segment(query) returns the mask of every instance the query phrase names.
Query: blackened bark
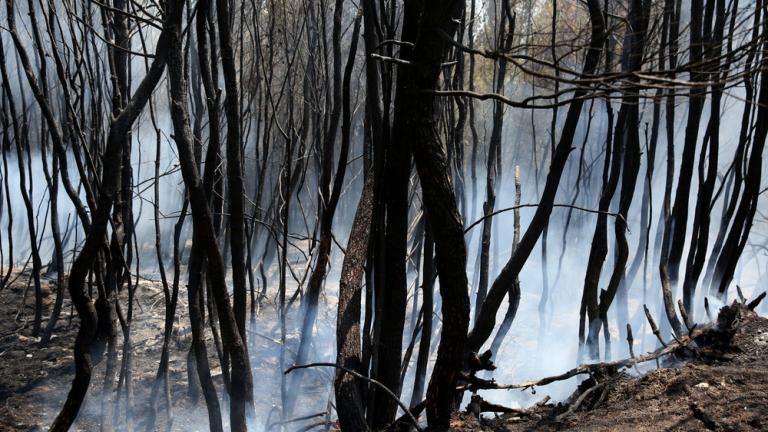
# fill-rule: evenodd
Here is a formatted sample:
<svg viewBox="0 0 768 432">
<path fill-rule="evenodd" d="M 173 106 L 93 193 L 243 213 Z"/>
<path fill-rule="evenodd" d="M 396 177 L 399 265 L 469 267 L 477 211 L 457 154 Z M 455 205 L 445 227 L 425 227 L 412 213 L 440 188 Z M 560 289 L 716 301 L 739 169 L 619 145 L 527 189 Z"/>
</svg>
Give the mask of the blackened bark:
<svg viewBox="0 0 768 432">
<path fill-rule="evenodd" d="M 522 238 L 519 247 L 508 261 L 492 285 L 474 327 L 469 335 L 466 350 L 471 351 L 478 351 L 484 342 L 490 337 L 495 325 L 495 315 L 511 285 L 519 274 L 549 219 L 561 177 L 570 152 L 576 129 L 583 105 L 582 97 L 587 93 L 587 89 L 581 88 L 574 92 L 574 101 L 570 104 L 559 142 L 552 157 L 550 170 L 540 202 L 528 228 Z M 583 75 L 594 74 L 598 64 L 605 34 L 602 13 L 597 1 L 589 0 L 589 6 L 592 30 L 589 48 L 585 58 Z"/>
<path fill-rule="evenodd" d="M 330 125 L 325 138 L 325 149 L 323 157 L 329 160 L 333 158 L 333 150 L 339 120 L 342 116 L 342 140 L 336 172 L 332 186 L 330 167 L 323 166 L 323 175 L 328 170 L 327 176 L 321 176 L 322 187 L 321 202 L 320 237 L 317 251 L 318 257 L 308 283 L 305 312 L 302 328 L 301 337 L 295 364 L 303 364 L 307 361 L 320 294 L 329 265 L 332 242 L 332 230 L 333 220 L 339 201 L 345 176 L 351 139 L 351 106 L 350 95 L 351 77 L 355 59 L 360 30 L 361 18 L 356 18 L 353 31 L 349 54 L 343 73 L 343 81 L 341 75 L 341 23 L 343 7 L 343 0 L 337 0 L 335 7 L 333 28 L 334 84 L 333 110 L 331 114 Z M 294 375 L 292 382 L 296 383 L 304 375 L 298 371 Z"/>
<path fill-rule="evenodd" d="M 431 229 L 427 221 L 423 232 L 425 232 L 423 256 L 422 283 L 422 324 L 413 389 L 410 402 L 411 407 L 418 405 L 423 399 L 427 368 L 430 355 L 431 341 L 433 325 L 434 295 L 434 240 Z"/>
<path fill-rule="evenodd" d="M 247 296 L 246 285 L 245 256 L 245 226 L 244 219 L 245 213 L 243 197 L 245 193 L 241 149 L 241 123 L 239 109 L 240 98 L 237 77 L 237 71 L 231 34 L 232 18 L 228 0 L 216 0 L 219 39 L 226 94 L 224 102 L 227 121 L 227 140 L 226 144 L 228 189 L 229 197 L 229 216 L 231 259 L 233 279 L 233 306 L 235 320 L 247 354 L 246 334 L 245 329 Z M 245 388 L 245 397 L 248 401 L 252 400 L 252 388 Z M 233 376 L 233 380 L 243 378 Z"/>
<path fill-rule="evenodd" d="M 49 191 L 51 210 L 51 229 L 54 245 L 54 252 L 53 261 L 55 261 L 55 265 L 53 269 L 49 268 L 49 272 L 52 270 L 56 271 L 56 297 L 52 312 L 41 338 L 41 345 L 44 346 L 48 343 L 55 327 L 62 309 L 65 285 L 65 273 L 63 247 L 59 221 L 58 207 L 59 163 L 55 155 L 52 158 L 52 170 L 50 174 L 48 172 L 46 158 L 46 152 L 47 144 L 41 145 L 43 164 L 46 177 L 49 183 L 50 193 Z"/>
<path fill-rule="evenodd" d="M 6 7 L 7 12 L 8 28 L 29 85 L 40 107 L 48 127 L 56 155 L 59 160 L 61 172 L 61 178 L 65 189 L 76 210 L 85 230 L 89 229 L 91 220 L 79 196 L 79 192 L 70 180 L 69 176 L 64 135 L 59 124 L 56 120 L 53 110 L 45 92 L 32 69 L 30 60 L 22 41 L 16 30 L 14 0 L 9 0 Z M 85 182 L 85 188 L 88 192 L 90 188 Z M 66 95 L 66 84 L 63 88 Z M 42 48 L 38 42 L 38 48 Z M 6 83 L 10 81 L 3 79 Z"/>
<path fill-rule="evenodd" d="M 671 287 L 676 287 L 679 277 L 679 269 L 685 243 L 685 238 L 687 230 L 689 207 L 689 199 L 694 167 L 696 146 L 705 98 L 705 88 L 692 88 L 689 94 L 689 108 L 677 187 L 671 216 L 669 248 L 669 252 L 667 265 Z M 705 29 L 702 20 L 704 12 L 703 0 L 691 0 L 690 40 L 689 61 L 692 65 L 691 78 L 694 81 L 704 80 L 706 75 L 702 73 L 703 50 L 705 41 L 704 36 Z"/>
<path fill-rule="evenodd" d="M 715 267 L 722 250 L 731 220 L 737 208 L 743 182 L 744 172 L 743 168 L 744 154 L 749 143 L 749 138 L 752 127 L 751 123 L 753 106 L 755 105 L 755 84 L 752 76 L 745 76 L 743 80 L 745 91 L 744 100 L 748 102 L 744 104 L 742 115 L 739 139 L 732 163 L 733 175 L 733 187 L 727 204 L 724 209 L 720 222 L 720 228 L 713 247 L 703 282 L 707 286 L 711 288 Z M 762 1 L 758 0 L 755 5 L 755 13 L 752 30 L 752 39 L 756 40 L 759 36 L 762 7 Z M 749 51 L 745 64 L 745 69 L 751 69 L 754 65 L 755 56 L 760 45 L 756 44 Z"/>
<path fill-rule="evenodd" d="M 711 87 L 710 116 L 702 145 L 698 166 L 699 182 L 691 242 L 689 248 L 683 285 L 683 296 L 684 306 L 691 316 L 694 312 L 693 301 L 699 278 L 705 262 L 708 247 L 711 215 L 711 206 L 717 178 L 720 128 L 721 104 L 724 86 L 721 82 L 728 76 L 721 76 L 720 66 L 721 44 L 724 34 L 726 8 L 724 0 L 716 0 L 716 14 L 712 40 L 716 42 L 709 47 L 708 57 L 712 63 L 710 67 L 713 73 L 707 75 L 710 79 L 719 82 Z"/>
<path fill-rule="evenodd" d="M 596 317 L 590 316 L 588 343 L 592 358 L 597 358 L 598 337 L 601 326 L 605 326 L 605 358 L 610 359 L 610 337 L 607 324 L 607 313 L 623 281 L 629 254 L 629 249 L 626 234 L 626 222 L 633 198 L 638 175 L 640 155 L 639 130 L 639 95 L 641 88 L 632 79 L 623 99 L 615 132 L 610 184 L 608 188 L 616 189 L 618 178 L 613 176 L 621 170 L 621 189 L 618 214 L 614 222 L 617 254 L 607 289 L 601 293 Z M 633 72 L 640 69 L 644 50 L 648 5 L 639 0 L 633 0 L 628 15 L 629 29 L 625 41 L 627 71 Z M 606 203 L 601 196 L 601 210 L 604 203 L 607 210 L 613 195 L 612 191 Z M 589 275 L 591 269 L 587 267 L 588 278 L 595 275 Z M 596 275 L 598 279 L 600 272 L 598 269 Z M 599 320 L 597 325 L 594 320 Z"/>
<path fill-rule="evenodd" d="M 337 320 L 337 355 L 336 364 L 361 373 L 361 364 L 362 348 L 360 340 L 360 323 L 362 286 L 365 258 L 367 254 L 373 203 L 373 176 L 369 175 L 365 183 L 352 226 L 342 268 L 339 290 L 339 298 Z M 351 375 L 339 370 L 335 379 L 335 395 L 341 430 L 360 431 L 369 430 L 365 418 L 361 383 Z"/>
<path fill-rule="evenodd" d="M 395 393 L 399 394 L 402 347 L 407 296 L 406 269 L 408 214 L 408 194 L 413 136 L 406 119 L 410 114 L 408 107 L 413 101 L 414 89 L 410 69 L 398 68 L 397 83 L 391 139 L 386 154 L 385 182 L 382 189 L 386 212 L 386 221 L 384 237 L 384 280 L 382 285 L 376 285 L 379 301 L 376 306 L 382 312 L 375 315 L 376 325 L 380 329 L 375 349 L 377 359 L 374 377 Z M 384 428 L 394 421 L 398 404 L 383 390 L 376 388 L 370 417 L 372 429 Z M 419 31 L 421 8 L 418 3 L 406 3 L 403 12 L 403 26 L 401 40 L 414 43 Z M 412 60 L 412 48 L 403 45 L 400 49 L 400 59 Z"/>
<path fill-rule="evenodd" d="M 75 377 L 65 404 L 51 427 L 51 431 L 67 431 L 74 421 L 86 394 L 90 381 L 92 370 L 90 347 L 96 332 L 97 321 L 95 309 L 85 289 L 85 280 L 98 251 L 104 243 L 110 212 L 116 191 L 119 185 L 119 177 L 111 174 L 118 171 L 122 160 L 121 136 L 125 136 L 149 99 L 165 68 L 168 51 L 168 41 L 170 29 L 179 24 L 183 2 L 171 1 L 167 6 L 163 30 L 158 41 L 154 60 L 146 75 L 120 114 L 111 124 L 104 154 L 101 184 L 96 211 L 82 248 L 71 268 L 68 283 L 70 296 L 81 320 L 81 324 L 75 343 Z"/>
<path fill-rule="evenodd" d="M 226 286 L 223 258 L 217 243 L 213 225 L 213 219 L 197 166 L 193 149 L 187 109 L 187 81 L 183 72 L 182 31 L 180 25 L 174 25 L 168 33 L 170 46 L 169 73 L 171 88 L 171 110 L 182 175 L 188 188 L 193 220 L 193 229 L 196 246 L 203 249 L 207 257 L 207 274 L 212 284 L 211 289 L 221 324 L 221 331 L 225 349 L 231 357 L 233 378 L 231 391 L 230 418 L 232 430 L 246 431 L 245 406 L 248 399 L 247 392 L 251 387 L 252 383 L 250 364 L 246 349 L 236 325 Z"/>
<path fill-rule="evenodd" d="M 519 278 L 516 278 L 510 288 L 508 295 L 508 308 L 496 334 L 492 342 L 490 350 L 494 355 L 498 356 L 502 344 L 516 316 L 521 296 L 521 291 Z M 513 213 L 514 216 L 512 249 L 513 253 L 517 249 L 520 239 L 520 211 L 517 207 Z M 515 199 L 514 206 L 520 206 L 522 190 L 521 189 L 520 172 L 519 166 L 515 166 L 514 180 L 515 186 Z M 539 319 L 543 319 L 542 315 Z"/>
<path fill-rule="evenodd" d="M 488 150 L 486 182 L 486 200 L 483 205 L 483 213 L 484 219 L 481 240 L 480 265 L 479 270 L 480 274 L 476 297 L 475 322 L 477 320 L 481 305 L 485 302 L 489 278 L 491 233 L 493 217 L 488 217 L 494 210 L 497 186 L 496 182 L 500 169 L 501 163 L 500 159 L 504 114 L 504 104 L 500 101 L 495 101 L 493 108 L 493 123 Z M 503 41 L 501 49 L 507 52 L 512 47 L 514 28 L 514 21 L 508 0 L 504 2 L 503 12 L 500 20 L 498 40 Z M 507 61 L 503 58 L 498 60 L 498 68 L 495 72 L 495 92 L 503 94 L 507 65 Z"/>
<path fill-rule="evenodd" d="M 746 243 L 753 223 L 760 191 L 763 152 L 768 131 L 768 87 L 768 58 L 764 55 L 760 62 L 761 68 L 760 78 L 761 82 L 758 100 L 756 126 L 753 138 L 746 176 L 744 178 L 744 188 L 733 222 L 715 266 L 713 277 L 710 287 L 710 291 L 715 292 L 722 298 L 726 297 L 727 290 L 733 278 L 737 263 Z M 763 32 L 768 31 L 768 19 L 763 18 Z M 764 54 L 768 49 L 768 43 L 763 43 L 762 47 Z"/>
<path fill-rule="evenodd" d="M 404 89 L 409 98 L 398 98 L 396 110 L 395 128 L 401 125 L 415 134 L 411 138 L 412 148 L 421 184 L 428 220 L 434 236 L 436 252 L 435 260 L 439 276 L 442 305 L 442 316 L 451 318 L 444 321 L 437 357 L 427 391 L 427 417 L 430 428 L 447 428 L 456 395 L 455 383 L 463 362 L 465 341 L 469 323 L 469 303 L 466 272 L 466 248 L 463 236 L 463 222 L 459 213 L 450 178 L 450 172 L 444 151 L 438 139 L 436 124 L 434 95 L 430 91 L 436 89 L 442 61 L 448 53 L 450 45 L 445 37 L 453 38 L 464 7 L 464 1 L 425 1 L 420 26 L 421 30 L 413 52 L 414 66 L 405 77 Z"/>
<path fill-rule="evenodd" d="M 41 262 L 36 231 L 35 214 L 27 187 L 26 170 L 24 163 L 24 150 L 22 146 L 22 140 L 26 141 L 20 132 L 16 119 L 17 113 L 9 83 L 6 65 L 2 63 L 0 70 L 2 74 L 4 94 L 8 104 L 12 121 L 15 147 L 16 147 L 19 178 L 19 187 L 22 197 L 23 204 L 26 211 L 32 261 L 32 275 L 35 292 L 35 308 L 32 335 L 37 336 L 41 330 L 42 312 L 42 290 L 40 278 Z M 13 32 L 15 27 L 11 27 L 12 19 L 11 14 L 13 13 L 12 2 L 8 3 L 9 26 Z M 0 59 L 6 59 L 4 49 L 0 46 Z M 32 152 L 28 147 L 26 152 Z"/>
<path fill-rule="evenodd" d="M 674 144 L 675 114 L 675 98 L 673 90 L 668 90 L 665 110 L 667 149 L 667 157 L 665 183 L 665 190 L 663 200 L 663 228 L 661 237 L 659 257 L 659 271 L 661 283 L 663 305 L 667 319 L 674 331 L 679 335 L 682 330 L 682 325 L 677 315 L 675 307 L 668 269 L 669 244 L 672 230 L 672 207 L 671 200 L 675 167 L 675 148 Z M 678 45 L 680 18 L 681 0 L 670 0 L 665 6 L 666 12 L 669 16 L 669 53 L 670 69 L 674 70 L 677 66 Z"/>
</svg>

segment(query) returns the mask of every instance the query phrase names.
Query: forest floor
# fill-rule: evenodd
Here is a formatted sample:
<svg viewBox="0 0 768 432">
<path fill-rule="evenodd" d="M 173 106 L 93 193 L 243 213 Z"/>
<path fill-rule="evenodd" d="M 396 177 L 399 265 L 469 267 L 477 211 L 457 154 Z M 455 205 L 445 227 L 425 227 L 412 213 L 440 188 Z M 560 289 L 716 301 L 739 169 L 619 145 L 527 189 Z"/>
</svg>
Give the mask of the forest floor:
<svg viewBox="0 0 768 432">
<path fill-rule="evenodd" d="M 31 336 L 34 306 L 34 290 L 29 281 L 29 275 L 26 271 L 11 278 L 12 283 L 0 292 L 0 389 L 0 431 L 29 431 L 46 430 L 62 407 L 74 376 L 73 345 L 77 330 L 77 319 L 66 294 L 61 315 L 48 346 L 42 347 L 38 338 Z M 162 345 L 164 304 L 161 285 L 143 279 L 137 286 L 134 319 L 131 331 L 134 350 L 132 371 L 137 414 L 143 417 L 148 407 L 140 402 L 147 400 L 158 364 Z M 185 410 L 190 402 L 186 394 L 186 359 L 179 347 L 188 337 L 184 328 L 176 326 L 172 344 L 169 372 L 174 410 Z M 95 364 L 88 397 L 72 430 L 98 430 L 102 404 L 101 389 L 104 384 L 105 356 Z M 56 295 L 54 280 L 42 279 L 44 312 L 42 328 L 46 325 Z M 158 400 L 158 426 L 164 423 L 162 393 Z M 194 425 L 195 417 L 177 416 L 177 421 Z M 117 349 L 121 355 L 123 337 L 118 324 Z M 186 310 L 185 294 L 180 292 L 178 309 Z M 120 374 L 120 355 L 118 356 L 116 377 Z"/>
<path fill-rule="evenodd" d="M 74 375 L 73 346 L 77 330 L 77 320 L 67 296 L 52 339 L 46 348 L 40 346 L 39 339 L 31 336 L 34 306 L 34 288 L 30 286 L 28 272 L 11 278 L 12 283 L 0 292 L 0 431 L 46 431 L 63 405 Z M 145 430 L 145 419 L 149 409 L 150 393 L 159 362 L 162 346 L 164 322 L 164 296 L 160 282 L 141 279 L 136 290 L 133 323 L 131 327 L 133 350 L 132 368 L 134 388 L 133 430 Z M 188 395 L 187 354 L 191 338 L 188 320 L 176 321 L 170 348 L 169 378 L 173 420 L 169 428 L 161 391 L 156 403 L 157 415 L 155 430 L 207 431 L 208 419 L 202 395 L 197 404 Z M 103 397 L 104 376 L 107 362 L 103 359 L 95 365 L 88 396 L 72 430 L 81 431 L 99 430 Z M 249 328 L 249 334 L 256 334 L 249 342 L 251 351 L 262 353 L 258 361 L 252 358 L 255 373 L 271 376 L 279 364 L 279 342 L 269 336 L 275 332 L 265 323 L 263 328 Z M 207 330 L 208 353 L 211 371 L 218 388 L 222 388 L 221 370 L 211 336 Z M 43 278 L 44 328 L 55 298 L 55 282 Z M 271 391 L 263 391 L 268 383 L 260 382 L 262 390 L 255 393 L 256 406 L 273 407 L 280 402 Z M 176 316 L 187 317 L 186 291 L 182 283 Z M 123 390 L 118 407 L 119 430 L 125 429 L 125 399 Z M 120 376 L 123 336 L 118 323 L 117 346 L 118 353 L 116 377 Z M 267 407 L 267 412 L 257 414 L 258 428 L 270 420 L 271 411 Z M 274 319 L 271 308 L 263 308 L 264 322 Z M 226 412 L 227 406 L 219 394 L 222 411 Z M 20 308 L 24 298 L 24 309 Z"/>
<path fill-rule="evenodd" d="M 471 414 L 457 414 L 452 424 L 455 431 L 527 431 L 550 430 L 626 431 L 684 430 L 768 430 L 768 320 L 742 308 L 744 312 L 728 349 L 717 356 L 693 357 L 683 362 L 669 357 L 661 361 L 661 366 L 638 377 L 623 373 L 611 377 L 602 390 L 581 399 L 576 410 L 573 404 L 588 386 L 582 385 L 570 399 L 562 403 L 546 404 L 517 412 L 479 420 Z M 71 319 L 70 303 L 66 301 L 53 338 L 47 347 L 41 347 L 38 339 L 31 336 L 34 299 L 34 289 L 29 285 L 28 274 L 23 274 L 0 293 L 0 431 L 45 431 L 63 404 L 74 374 L 72 348 L 77 327 L 77 318 Z M 132 336 L 135 349 L 133 358 L 135 430 L 144 430 L 143 420 L 148 409 L 149 394 L 160 356 L 163 324 L 163 297 L 161 285 L 154 281 L 142 280 L 137 287 Z M 189 345 L 189 323 L 177 323 L 171 345 L 170 378 L 174 419 L 171 430 L 207 431 L 207 417 L 202 399 L 196 405 L 187 394 L 186 349 Z M 73 430 L 84 431 L 98 430 L 101 414 L 105 361 L 101 360 L 95 367 L 89 395 Z M 279 364 L 275 340 L 270 339 L 271 331 L 264 329 L 261 335 L 251 338 L 257 352 L 266 352 L 254 366 L 274 371 Z M 49 315 L 55 296 L 53 281 L 43 280 L 45 317 Z M 262 391 L 256 393 L 257 405 L 269 407 L 280 403 L 273 393 Z M 209 342 L 209 356 L 217 386 L 221 389 L 221 374 L 215 351 Z M 158 412 L 156 430 L 164 430 L 167 424 L 162 396 L 156 405 Z M 178 316 L 186 316 L 186 292 L 180 292 Z M 259 424 L 269 422 L 267 412 L 262 412 Z M 118 351 L 122 344 L 122 335 L 118 333 Z M 546 393 L 546 386 L 538 389 L 543 398 Z M 125 418 L 122 401 L 119 418 Z M 317 393 L 312 398 L 328 397 Z"/>
<path fill-rule="evenodd" d="M 739 326 L 729 346 L 715 355 L 696 356 L 684 362 L 671 360 L 661 361 L 661 366 L 638 377 L 625 373 L 620 373 L 604 380 L 605 386 L 599 391 L 595 391 L 576 402 L 587 389 L 587 385 L 580 386 L 571 398 L 563 403 L 535 406 L 529 409 L 478 420 L 473 414 L 461 413 L 454 418 L 452 429 L 458 431 L 529 431 L 552 430 L 607 431 L 693 431 L 710 430 L 737 431 L 768 430 L 768 320 L 739 305 L 742 312 Z M 544 398 L 546 386 L 538 390 Z"/>
</svg>

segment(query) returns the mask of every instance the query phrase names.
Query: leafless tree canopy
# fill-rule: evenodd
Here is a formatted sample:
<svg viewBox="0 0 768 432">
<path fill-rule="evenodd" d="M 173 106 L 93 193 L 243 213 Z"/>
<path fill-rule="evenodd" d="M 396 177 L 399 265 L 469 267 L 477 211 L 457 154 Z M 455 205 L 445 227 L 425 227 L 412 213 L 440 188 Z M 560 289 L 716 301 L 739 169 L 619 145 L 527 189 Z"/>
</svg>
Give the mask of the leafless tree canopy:
<svg viewBox="0 0 768 432">
<path fill-rule="evenodd" d="M 768 5 L 762 0 L 378 0 L 4 0 L 0 16 L 0 292 L 20 282 L 26 285 L 14 326 L 44 348 L 74 330 L 72 387 L 46 422 L 51 431 L 66 431 L 82 422 L 88 406 L 97 406 L 100 430 L 185 428 L 177 402 L 201 407 L 198 420 L 211 430 L 307 430 L 335 425 L 348 431 L 418 428 L 445 429 L 468 392 L 544 385 L 555 380 L 531 381 L 554 368 L 593 371 L 591 363 L 631 365 L 654 358 L 652 345 L 672 334 L 682 348 L 693 338 L 694 324 L 709 321 L 707 305 L 762 292 L 767 253 L 763 151 L 768 133 Z M 148 337 L 158 341 L 150 371 L 138 358 Z M 152 292 L 153 334 L 142 325 L 143 305 Z M 525 386 L 496 384 L 491 378 L 536 383 Z"/>
</svg>

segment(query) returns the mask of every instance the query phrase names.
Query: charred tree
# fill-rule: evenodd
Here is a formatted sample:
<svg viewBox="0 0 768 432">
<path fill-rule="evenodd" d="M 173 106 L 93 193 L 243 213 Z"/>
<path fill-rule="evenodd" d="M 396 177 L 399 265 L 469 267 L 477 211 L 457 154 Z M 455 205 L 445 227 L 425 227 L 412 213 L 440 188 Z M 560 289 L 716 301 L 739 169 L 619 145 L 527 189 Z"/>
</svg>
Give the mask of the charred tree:
<svg viewBox="0 0 768 432">
<path fill-rule="evenodd" d="M 511 285 L 519 274 L 549 219 L 561 177 L 570 152 L 576 128 L 583 106 L 583 97 L 589 90 L 583 87 L 576 90 L 565 119 L 559 142 L 552 157 L 550 169 L 539 204 L 529 226 L 521 239 L 520 244 L 493 283 L 486 298 L 474 327 L 469 334 L 466 350 L 477 352 L 490 336 L 495 326 L 495 315 Z M 601 55 L 605 34 L 602 12 L 597 1 L 588 1 L 591 24 L 591 34 L 590 43 L 584 60 L 583 75 L 591 75 L 596 71 Z"/>
</svg>

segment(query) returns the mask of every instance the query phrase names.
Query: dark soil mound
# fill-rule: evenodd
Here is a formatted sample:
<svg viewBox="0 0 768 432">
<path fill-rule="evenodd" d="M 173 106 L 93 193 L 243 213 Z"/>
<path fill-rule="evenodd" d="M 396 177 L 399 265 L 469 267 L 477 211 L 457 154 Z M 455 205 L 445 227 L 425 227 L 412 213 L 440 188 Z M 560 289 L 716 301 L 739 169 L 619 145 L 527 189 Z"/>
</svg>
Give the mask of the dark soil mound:
<svg viewBox="0 0 768 432">
<path fill-rule="evenodd" d="M 662 367 L 651 371 L 637 379 L 619 370 L 597 379 L 587 378 L 565 404 L 541 404 L 530 409 L 510 412 L 491 419 L 478 420 L 474 414 L 458 413 L 453 423 L 453 430 L 482 431 L 576 430 L 595 431 L 721 430 L 725 431 L 768 430 L 768 320 L 758 316 L 746 306 L 735 303 L 719 312 L 718 323 L 700 332 L 691 343 L 660 359 Z"/>
</svg>

